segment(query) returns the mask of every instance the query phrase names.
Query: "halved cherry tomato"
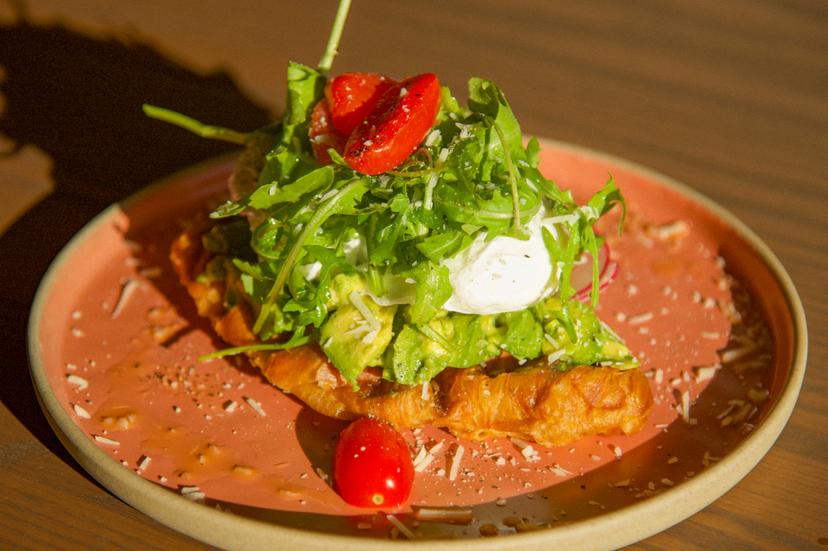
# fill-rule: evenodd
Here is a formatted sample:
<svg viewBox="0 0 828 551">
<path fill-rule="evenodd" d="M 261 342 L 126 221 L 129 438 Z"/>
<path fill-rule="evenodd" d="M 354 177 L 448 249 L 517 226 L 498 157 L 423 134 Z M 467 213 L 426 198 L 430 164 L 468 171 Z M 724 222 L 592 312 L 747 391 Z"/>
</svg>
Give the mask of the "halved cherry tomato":
<svg viewBox="0 0 828 551">
<path fill-rule="evenodd" d="M 434 123 L 440 104 L 440 83 L 433 73 L 425 73 L 405 80 L 388 88 L 381 97 L 373 112 L 354 129 L 345 146 L 344 157 L 349 166 L 359 172 L 370 175 L 375 175 L 396 168 L 413 153 L 426 136 Z"/>
<path fill-rule="evenodd" d="M 332 148 L 341 154 L 343 152 L 347 137 L 340 134 L 333 127 L 331 123 L 331 114 L 325 99 L 323 97 L 315 106 L 311 114 L 311 124 L 309 130 L 309 136 L 314 155 L 318 162 L 322 165 L 327 165 L 332 162 L 328 153 L 328 149 Z"/>
<path fill-rule="evenodd" d="M 373 111 L 384 92 L 395 83 L 394 79 L 375 73 L 362 73 L 357 72 L 343 74 L 331 79 L 325 89 L 325 94 L 331 114 L 332 125 L 343 136 L 349 136 L 355 127 L 360 123 Z"/>
<path fill-rule="evenodd" d="M 360 507 L 374 507 L 393 508 L 405 503 L 410 495 L 413 484 L 414 474 L 413 464 L 407 444 L 400 434 L 386 423 L 368 418 L 362 418 L 352 423 L 341 433 L 335 450 L 333 466 L 334 487 L 341 497 L 349 504 Z"/>
</svg>

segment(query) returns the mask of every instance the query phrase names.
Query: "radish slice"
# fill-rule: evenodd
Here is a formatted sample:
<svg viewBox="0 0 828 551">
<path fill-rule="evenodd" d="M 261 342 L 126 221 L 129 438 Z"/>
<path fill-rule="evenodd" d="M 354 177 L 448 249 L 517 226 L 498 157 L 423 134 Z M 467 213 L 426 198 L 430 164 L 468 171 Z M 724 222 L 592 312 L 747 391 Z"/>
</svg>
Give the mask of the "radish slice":
<svg viewBox="0 0 828 551">
<path fill-rule="evenodd" d="M 571 278 L 571 286 L 577 290 L 574 296 L 577 300 L 585 302 L 590 299 L 592 284 L 592 259 L 589 253 L 585 252 L 572 269 Z M 610 253 L 610 249 L 606 241 L 598 252 L 599 274 L 599 291 L 606 289 L 613 280 L 617 277 L 619 269 L 617 262 L 611 260 Z"/>
</svg>

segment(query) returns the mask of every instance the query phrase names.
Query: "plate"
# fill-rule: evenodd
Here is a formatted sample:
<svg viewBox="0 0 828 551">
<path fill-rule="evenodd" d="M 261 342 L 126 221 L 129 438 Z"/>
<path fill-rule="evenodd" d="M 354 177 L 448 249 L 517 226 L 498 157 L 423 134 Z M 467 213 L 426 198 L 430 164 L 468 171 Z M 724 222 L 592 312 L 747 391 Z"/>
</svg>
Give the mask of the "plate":
<svg viewBox="0 0 828 551">
<path fill-rule="evenodd" d="M 541 161 L 542 171 L 582 202 L 612 175 L 625 195 L 629 211 L 621 238 L 612 230 L 621 213 L 602 224 L 620 275 L 602 294 L 598 314 L 625 338 L 651 380 L 657 404 L 644 430 L 634 436 L 592 436 L 569 446 L 548 449 L 504 439 L 484 443 L 464 442 L 431 427 L 405 434 L 415 452 L 431 457 L 417 477 L 411 503 L 455 515 L 471 512 L 471 523 L 427 522 L 409 509 L 370 512 L 346 506 L 329 487 L 330 454 L 341 423 L 318 415 L 270 386 L 242 360 L 197 361 L 198 356 L 221 347 L 174 278 L 167 259 L 168 244 L 189 220 L 221 201 L 232 160 L 220 160 L 182 172 L 101 213 L 70 242 L 53 263 L 40 285 L 30 317 L 29 342 L 31 373 L 43 411 L 62 442 L 82 466 L 113 494 L 167 526 L 221 548 L 268 549 L 275 543 L 311 549 L 385 549 L 388 537 L 416 537 L 422 549 L 529 549 L 560 545 L 611 549 L 647 537 L 686 518 L 715 500 L 744 477 L 770 448 L 792 412 L 804 375 L 807 346 L 803 309 L 790 277 L 765 244 L 731 214 L 682 184 L 633 163 L 567 144 L 544 140 Z"/>
</svg>

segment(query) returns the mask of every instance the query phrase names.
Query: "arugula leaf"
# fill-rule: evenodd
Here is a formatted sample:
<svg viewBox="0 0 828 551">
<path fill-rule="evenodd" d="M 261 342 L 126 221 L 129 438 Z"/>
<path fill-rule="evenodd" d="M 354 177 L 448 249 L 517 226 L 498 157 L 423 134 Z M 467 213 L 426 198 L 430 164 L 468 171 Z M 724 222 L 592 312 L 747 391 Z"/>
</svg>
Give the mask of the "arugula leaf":
<svg viewBox="0 0 828 551">
<path fill-rule="evenodd" d="M 460 187 L 450 186 L 440 186 L 436 191 L 437 204 L 434 209 L 442 213 L 449 220 L 458 224 L 470 224 L 485 227 L 489 237 L 493 237 L 507 233 L 513 222 L 513 202 L 511 196 L 505 194 L 496 188 L 490 197 L 478 195 Z M 540 207 L 540 200 L 528 190 L 524 188 L 519 190 L 518 199 L 524 205 L 521 209 L 521 223 L 527 223 L 537 212 Z"/>
<path fill-rule="evenodd" d="M 470 110 L 474 113 L 478 113 L 489 116 L 502 131 L 504 136 L 502 143 L 493 144 L 489 147 L 505 147 L 515 152 L 522 151 L 522 135 L 519 124 L 502 92 L 495 84 L 490 81 L 479 78 L 470 78 L 469 83 L 469 95 L 468 102 Z"/>
<path fill-rule="evenodd" d="M 462 231 L 457 230 L 454 230 L 442 233 L 433 233 L 416 244 L 416 248 L 426 256 L 431 261 L 436 263 L 445 258 L 450 257 L 457 253 L 463 246 L 464 242 L 471 242 L 467 234 Z"/>
<path fill-rule="evenodd" d="M 541 325 L 535 318 L 530 310 L 500 314 L 498 321 L 506 326 L 506 330 L 502 341 L 505 349 L 516 358 L 532 359 L 539 356 L 543 339 L 543 329 Z"/>
<path fill-rule="evenodd" d="M 294 334 L 288 341 L 280 343 L 265 343 L 241 346 L 224 349 L 200 356 L 198 361 L 207 361 L 217 359 L 231 355 L 237 355 L 242 353 L 251 352 L 274 351 L 288 349 L 303 345 L 308 343 L 311 338 L 307 336 Z"/>
<path fill-rule="evenodd" d="M 217 208 L 208 216 L 212 219 L 220 219 L 235 216 L 241 213 L 246 206 L 247 202 L 245 201 L 234 202 L 229 200 Z"/>
<path fill-rule="evenodd" d="M 615 182 L 614 178 L 610 175 L 608 180 L 602 189 L 598 192 L 588 201 L 587 206 L 596 213 L 595 221 L 609 211 L 615 204 L 620 204 L 622 208 L 622 214 L 619 226 L 619 233 L 623 225 L 626 214 L 626 204 L 620 190 Z"/>
<path fill-rule="evenodd" d="M 332 183 L 334 178 L 334 169 L 330 166 L 326 166 L 317 169 L 299 178 L 292 183 L 279 187 L 276 183 L 258 187 L 249 197 L 248 206 L 264 210 L 280 203 L 294 203 L 304 195 L 311 192 L 327 189 Z"/>
<path fill-rule="evenodd" d="M 414 304 L 409 309 L 410 322 L 417 325 L 425 324 L 435 316 L 452 293 L 452 289 L 449 279 L 448 268 L 429 262 L 421 262 L 413 269 L 402 274 L 406 277 L 415 280 L 416 292 Z"/>
<path fill-rule="evenodd" d="M 316 69 L 294 62 L 289 62 L 287 72 L 287 91 L 286 106 L 283 121 L 284 128 L 282 139 L 282 144 L 289 144 L 294 137 L 298 137 L 297 127 L 303 124 L 306 130 L 310 113 L 314 105 L 321 99 L 325 81 L 324 77 Z M 301 138 L 307 139 L 307 131 Z"/>
<path fill-rule="evenodd" d="M 295 263 L 301 254 L 304 243 L 324 222 L 334 214 L 352 212 L 355 204 L 366 191 L 366 182 L 362 179 L 354 179 L 336 192 L 332 197 L 322 204 L 297 238 L 284 261 L 276 280 L 264 303 L 253 328 L 255 334 L 260 331 L 267 317 L 274 314 L 274 306 Z"/>
</svg>

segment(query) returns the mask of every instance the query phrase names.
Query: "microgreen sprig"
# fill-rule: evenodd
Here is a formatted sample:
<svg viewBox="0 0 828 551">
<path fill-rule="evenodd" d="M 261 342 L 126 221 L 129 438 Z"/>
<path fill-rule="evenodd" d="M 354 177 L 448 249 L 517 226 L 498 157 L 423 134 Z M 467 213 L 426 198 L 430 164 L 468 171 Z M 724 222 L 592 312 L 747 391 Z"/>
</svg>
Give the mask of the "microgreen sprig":
<svg viewBox="0 0 828 551">
<path fill-rule="evenodd" d="M 318 64 L 317 69 L 320 74 L 324 76 L 330 71 L 333 61 L 338 52 L 338 47 L 350 7 L 351 0 L 340 0 L 340 1 L 325 51 Z"/>
<path fill-rule="evenodd" d="M 520 219 L 521 215 L 517 183 L 517 177 L 514 165 L 512 161 L 511 156 L 505 134 L 498 124 L 492 119 L 492 125 L 496 132 L 503 148 L 504 159 L 509 177 L 512 197 L 513 209 L 513 217 L 514 230 L 517 234 L 521 232 L 521 223 Z"/>
<path fill-rule="evenodd" d="M 190 117 L 171 110 L 149 104 L 143 104 L 142 109 L 145 115 L 151 118 L 163 121 L 178 126 L 191 132 L 201 137 L 220 140 L 242 145 L 246 143 L 248 135 L 234 130 L 218 126 L 208 125 Z"/>
<path fill-rule="evenodd" d="M 300 255 L 307 239 L 316 232 L 329 217 L 334 214 L 349 197 L 358 192 L 361 185 L 364 190 L 365 182 L 361 179 L 355 179 L 347 184 L 320 206 L 313 216 L 304 227 L 301 233 L 294 243 L 279 271 L 276 281 L 268 294 L 253 328 L 254 333 L 259 333 L 273 306 L 280 295 L 289 275 Z"/>
</svg>

